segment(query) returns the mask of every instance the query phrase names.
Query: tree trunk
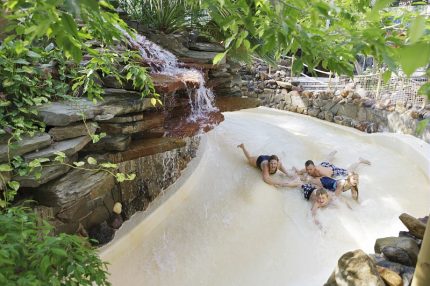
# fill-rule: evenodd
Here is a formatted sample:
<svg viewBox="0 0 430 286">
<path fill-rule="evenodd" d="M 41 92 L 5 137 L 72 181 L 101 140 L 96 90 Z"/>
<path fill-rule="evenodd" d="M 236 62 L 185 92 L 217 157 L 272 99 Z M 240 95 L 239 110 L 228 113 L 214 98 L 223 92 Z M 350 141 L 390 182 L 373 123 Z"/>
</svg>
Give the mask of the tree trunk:
<svg viewBox="0 0 430 286">
<path fill-rule="evenodd" d="M 412 282 L 412 286 L 426 286 L 430 285 L 430 218 L 427 222 L 426 230 L 424 236 L 421 248 L 418 257 L 416 268 Z"/>
</svg>

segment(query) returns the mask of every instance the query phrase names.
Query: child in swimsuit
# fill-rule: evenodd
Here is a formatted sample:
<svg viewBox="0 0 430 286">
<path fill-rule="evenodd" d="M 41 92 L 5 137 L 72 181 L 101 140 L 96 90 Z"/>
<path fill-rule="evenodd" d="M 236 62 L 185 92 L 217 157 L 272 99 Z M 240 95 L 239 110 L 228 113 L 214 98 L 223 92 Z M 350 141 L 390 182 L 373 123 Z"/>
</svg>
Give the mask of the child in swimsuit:
<svg viewBox="0 0 430 286">
<path fill-rule="evenodd" d="M 329 191 L 334 192 L 337 197 L 343 192 L 348 191 L 346 190 L 351 190 L 352 198 L 357 201 L 359 193 L 358 192 L 358 188 L 359 178 L 358 174 L 354 172 L 349 172 L 346 179 L 335 180 L 335 179 L 328 177 L 314 178 L 310 180 L 310 184 L 306 184 L 302 185 L 302 189 L 306 192 L 305 190 L 309 191 L 312 187 L 314 185 L 321 187 Z"/>
</svg>

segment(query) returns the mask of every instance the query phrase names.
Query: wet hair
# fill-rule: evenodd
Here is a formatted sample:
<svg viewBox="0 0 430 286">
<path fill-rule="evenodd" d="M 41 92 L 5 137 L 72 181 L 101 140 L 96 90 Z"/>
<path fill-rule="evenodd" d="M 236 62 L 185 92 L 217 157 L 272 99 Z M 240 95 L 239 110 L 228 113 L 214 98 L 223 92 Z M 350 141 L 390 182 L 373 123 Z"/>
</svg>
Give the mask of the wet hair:
<svg viewBox="0 0 430 286">
<path fill-rule="evenodd" d="M 355 177 L 358 179 L 359 177 L 358 173 L 354 172 L 349 172 L 347 178 L 348 182 L 350 178 Z"/>
<path fill-rule="evenodd" d="M 279 162 L 279 160 L 278 156 L 274 155 L 271 155 L 269 158 L 269 162 L 273 160 L 277 160 L 275 161 Z M 277 167 L 276 170 L 274 172 L 270 172 L 270 167 L 269 170 L 269 174 L 271 174 L 271 175 L 276 173 L 277 171 Z"/>
<path fill-rule="evenodd" d="M 273 160 L 279 161 L 279 159 L 277 155 L 271 155 L 269 158 L 269 163 L 272 159 Z"/>
<path fill-rule="evenodd" d="M 307 160 L 305 163 L 305 167 L 307 167 L 311 165 L 315 165 L 313 161 L 311 160 Z"/>
<path fill-rule="evenodd" d="M 324 189 L 318 189 L 316 192 L 316 196 L 323 195 L 328 195 L 327 191 Z"/>
</svg>

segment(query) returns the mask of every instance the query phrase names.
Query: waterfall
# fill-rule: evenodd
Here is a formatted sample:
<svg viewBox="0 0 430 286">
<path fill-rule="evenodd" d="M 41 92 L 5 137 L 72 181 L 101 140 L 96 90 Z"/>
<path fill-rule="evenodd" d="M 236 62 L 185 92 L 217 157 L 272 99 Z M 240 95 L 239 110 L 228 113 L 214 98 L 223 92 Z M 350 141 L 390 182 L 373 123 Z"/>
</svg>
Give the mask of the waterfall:
<svg viewBox="0 0 430 286">
<path fill-rule="evenodd" d="M 214 96 L 213 91 L 205 87 L 205 81 L 202 72 L 196 69 L 179 67 L 178 60 L 175 55 L 152 42 L 142 35 L 137 34 L 135 39 L 125 31 L 120 28 L 120 29 L 124 34 L 132 47 L 138 49 L 142 58 L 150 64 L 151 70 L 152 72 L 181 78 L 185 83 L 187 79 L 195 79 L 198 83 L 198 88 L 194 89 L 188 88 L 188 92 L 191 109 L 191 114 L 187 120 L 194 122 L 198 120 L 207 118 L 208 113 L 219 110 L 214 105 Z"/>
</svg>

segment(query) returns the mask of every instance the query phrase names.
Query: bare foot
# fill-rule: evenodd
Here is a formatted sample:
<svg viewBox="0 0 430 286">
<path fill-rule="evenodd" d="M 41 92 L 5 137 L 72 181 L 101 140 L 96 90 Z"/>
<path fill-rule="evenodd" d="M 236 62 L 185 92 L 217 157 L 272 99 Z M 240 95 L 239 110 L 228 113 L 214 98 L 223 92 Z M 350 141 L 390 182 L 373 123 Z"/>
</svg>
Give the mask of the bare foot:
<svg viewBox="0 0 430 286">
<path fill-rule="evenodd" d="M 244 148 L 244 144 L 242 143 L 236 146 L 239 148 L 243 148 L 242 149 Z"/>
<path fill-rule="evenodd" d="M 368 160 L 360 157 L 359 160 L 360 163 L 368 165 L 371 165 L 371 162 Z"/>
</svg>

